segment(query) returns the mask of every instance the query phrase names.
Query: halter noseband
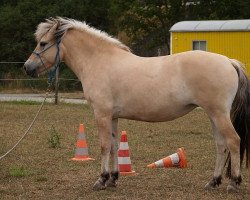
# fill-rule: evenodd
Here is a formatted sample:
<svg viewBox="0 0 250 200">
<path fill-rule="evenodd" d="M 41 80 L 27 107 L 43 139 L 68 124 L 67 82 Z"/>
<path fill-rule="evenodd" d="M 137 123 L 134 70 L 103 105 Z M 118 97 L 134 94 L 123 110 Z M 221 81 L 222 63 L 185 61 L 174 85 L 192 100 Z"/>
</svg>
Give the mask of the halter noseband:
<svg viewBox="0 0 250 200">
<path fill-rule="evenodd" d="M 53 69 L 56 70 L 58 68 L 61 61 L 60 56 L 60 47 L 61 39 L 57 40 L 57 41 L 46 48 L 39 52 L 33 51 L 32 53 L 36 55 L 40 60 L 44 68 L 47 72 L 49 72 L 48 69 L 45 64 L 42 58 L 41 54 L 48 50 L 49 49 L 53 46 L 56 45 L 57 51 L 55 57 L 55 62 L 56 64 L 52 67 L 56 67 Z"/>
</svg>

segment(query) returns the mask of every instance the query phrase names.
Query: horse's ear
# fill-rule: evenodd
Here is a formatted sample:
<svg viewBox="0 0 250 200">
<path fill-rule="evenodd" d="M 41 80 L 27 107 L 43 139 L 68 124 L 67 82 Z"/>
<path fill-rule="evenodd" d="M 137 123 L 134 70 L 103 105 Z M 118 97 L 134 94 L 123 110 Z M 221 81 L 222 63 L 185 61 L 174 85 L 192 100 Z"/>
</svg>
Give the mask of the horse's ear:
<svg viewBox="0 0 250 200">
<path fill-rule="evenodd" d="M 60 28 L 61 24 L 62 25 L 60 21 L 58 19 L 56 22 L 50 30 L 49 33 L 53 35 L 56 40 L 60 39 L 64 34 L 65 32 L 65 30 Z"/>
<path fill-rule="evenodd" d="M 49 31 L 49 33 L 50 33 L 54 35 L 55 34 L 57 30 L 60 25 L 60 23 L 58 20 L 52 27 Z"/>
</svg>

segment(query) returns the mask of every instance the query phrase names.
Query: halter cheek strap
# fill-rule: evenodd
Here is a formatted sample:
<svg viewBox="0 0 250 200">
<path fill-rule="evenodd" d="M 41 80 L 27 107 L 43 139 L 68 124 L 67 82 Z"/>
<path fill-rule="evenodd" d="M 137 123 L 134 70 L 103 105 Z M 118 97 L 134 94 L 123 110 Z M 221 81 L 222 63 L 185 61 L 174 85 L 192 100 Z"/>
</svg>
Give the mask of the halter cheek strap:
<svg viewBox="0 0 250 200">
<path fill-rule="evenodd" d="M 42 64 L 44 68 L 48 73 L 49 71 L 49 70 L 46 66 L 42 58 L 41 54 L 48 50 L 49 49 L 53 46 L 56 45 L 57 50 L 54 61 L 55 61 L 56 64 L 52 67 L 56 67 L 54 68 L 57 69 L 59 65 L 60 61 L 61 63 L 60 54 L 60 46 L 61 40 L 57 40 L 57 41 L 46 48 L 39 52 L 33 51 L 32 53 L 36 55 L 38 57 Z"/>
</svg>

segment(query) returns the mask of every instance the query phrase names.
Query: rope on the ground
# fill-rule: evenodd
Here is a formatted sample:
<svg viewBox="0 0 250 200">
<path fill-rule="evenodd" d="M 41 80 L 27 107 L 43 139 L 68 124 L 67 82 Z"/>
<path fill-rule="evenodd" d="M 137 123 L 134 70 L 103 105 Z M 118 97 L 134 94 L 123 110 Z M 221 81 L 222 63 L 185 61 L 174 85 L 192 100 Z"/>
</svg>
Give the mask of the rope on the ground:
<svg viewBox="0 0 250 200">
<path fill-rule="evenodd" d="M 3 155 L 0 157 L 0 161 L 5 157 L 12 151 L 16 148 L 16 147 L 25 137 L 29 132 L 36 120 L 42 109 L 49 94 L 49 92 L 47 91 L 43 101 L 40 106 L 33 120 L 28 128 L 22 136 L 13 147 L 9 150 Z"/>
</svg>

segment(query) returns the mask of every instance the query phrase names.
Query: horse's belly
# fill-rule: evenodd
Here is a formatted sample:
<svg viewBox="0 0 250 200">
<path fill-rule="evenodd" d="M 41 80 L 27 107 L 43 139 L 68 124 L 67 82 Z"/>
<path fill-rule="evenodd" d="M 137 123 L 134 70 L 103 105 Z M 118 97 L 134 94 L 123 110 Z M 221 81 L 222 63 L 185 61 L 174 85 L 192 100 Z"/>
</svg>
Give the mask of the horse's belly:
<svg viewBox="0 0 250 200">
<path fill-rule="evenodd" d="M 117 117 L 122 118 L 124 118 L 134 120 L 152 122 L 159 122 L 170 121 L 180 117 L 188 113 L 193 110 L 197 106 L 190 104 L 191 105 L 179 106 L 174 106 L 164 107 L 158 108 L 160 107 L 155 108 L 149 104 L 143 109 L 135 109 L 137 108 L 131 109 L 127 109 L 120 111 Z"/>
</svg>

